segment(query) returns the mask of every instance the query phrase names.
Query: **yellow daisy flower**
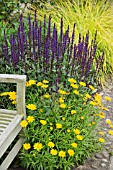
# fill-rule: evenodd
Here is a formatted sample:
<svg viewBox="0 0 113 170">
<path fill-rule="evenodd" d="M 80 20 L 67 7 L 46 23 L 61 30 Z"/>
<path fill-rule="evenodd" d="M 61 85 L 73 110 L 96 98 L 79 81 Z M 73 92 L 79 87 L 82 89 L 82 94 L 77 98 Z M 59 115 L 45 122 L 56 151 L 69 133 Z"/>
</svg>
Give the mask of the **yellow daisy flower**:
<svg viewBox="0 0 113 170">
<path fill-rule="evenodd" d="M 74 133 L 78 135 L 80 134 L 80 130 L 76 129 L 74 129 Z"/>
<path fill-rule="evenodd" d="M 85 87 L 86 85 L 86 83 L 84 82 L 79 82 L 80 85 Z"/>
<path fill-rule="evenodd" d="M 71 130 L 69 129 L 67 129 L 68 134 Z"/>
<path fill-rule="evenodd" d="M 66 154 L 65 152 L 61 150 L 58 155 L 60 155 L 58 156 L 63 158 L 67 155 Z"/>
<path fill-rule="evenodd" d="M 69 156 L 73 156 L 74 155 L 74 151 L 71 149 L 70 149 L 66 152 L 68 152 Z"/>
<path fill-rule="evenodd" d="M 78 135 L 75 137 L 79 140 L 83 140 L 83 136 L 79 135 Z"/>
<path fill-rule="evenodd" d="M 28 123 L 31 123 L 35 120 L 33 116 L 28 116 L 27 119 Z"/>
<path fill-rule="evenodd" d="M 48 93 L 44 95 L 44 98 L 48 99 L 49 97 L 50 99 L 50 95 Z"/>
<path fill-rule="evenodd" d="M 62 128 L 62 124 L 58 123 L 57 122 L 56 127 L 57 129 L 61 129 Z"/>
<path fill-rule="evenodd" d="M 23 147 L 25 150 L 29 150 L 31 147 L 30 143 L 25 143 L 24 142 Z"/>
<path fill-rule="evenodd" d="M 73 93 L 77 95 L 79 94 L 79 91 L 75 90 L 73 90 Z"/>
<path fill-rule="evenodd" d="M 105 96 L 105 100 L 110 101 L 112 101 L 112 98 L 107 96 Z"/>
<path fill-rule="evenodd" d="M 105 141 L 105 139 L 103 138 L 99 138 L 99 140 L 98 138 L 99 142 L 104 143 Z"/>
<path fill-rule="evenodd" d="M 25 120 L 22 120 L 20 123 L 21 128 L 22 127 L 26 127 L 28 124 L 29 123 Z"/>
<path fill-rule="evenodd" d="M 39 142 L 35 143 L 33 147 L 34 147 L 35 150 L 40 151 L 42 148 L 43 147 L 42 143 L 37 143 Z"/>
<path fill-rule="evenodd" d="M 113 130 L 108 130 L 108 134 L 113 135 Z"/>
<path fill-rule="evenodd" d="M 59 101 L 60 103 L 64 103 L 64 99 L 61 97 L 60 96 Z"/>
<path fill-rule="evenodd" d="M 75 148 L 77 148 L 78 143 L 77 145 L 77 143 L 72 143 L 71 146 Z"/>
<path fill-rule="evenodd" d="M 36 110 L 36 105 L 32 104 L 28 104 L 27 106 L 26 104 L 26 108 L 30 109 L 31 110 Z"/>
<path fill-rule="evenodd" d="M 95 90 L 95 88 L 91 85 L 89 85 L 89 87 L 91 90 Z"/>
<path fill-rule="evenodd" d="M 71 114 L 75 114 L 76 112 L 76 110 L 71 110 Z"/>
<path fill-rule="evenodd" d="M 56 154 L 57 156 L 57 150 L 56 149 L 52 149 L 50 152 L 50 154 L 55 156 Z"/>
<path fill-rule="evenodd" d="M 70 84 L 71 87 L 78 89 L 78 85 L 73 83 L 74 84 Z"/>
<path fill-rule="evenodd" d="M 44 84 L 42 82 L 38 82 L 37 85 L 38 86 L 42 86 Z"/>
<path fill-rule="evenodd" d="M 105 135 L 104 132 L 100 131 L 99 134 L 103 136 Z"/>
<path fill-rule="evenodd" d="M 67 92 L 63 90 L 60 90 L 60 88 L 58 91 L 61 95 L 65 95 Z"/>
<path fill-rule="evenodd" d="M 50 83 L 49 82 L 48 80 L 43 80 L 42 82 L 46 84 Z"/>
<path fill-rule="evenodd" d="M 40 122 L 42 125 L 46 125 L 48 123 L 44 120 L 40 120 Z"/>
<path fill-rule="evenodd" d="M 106 119 L 106 124 L 111 125 L 112 123 L 110 119 Z"/>
<path fill-rule="evenodd" d="M 74 78 L 70 78 L 69 77 L 68 82 L 72 83 L 76 83 L 76 80 Z"/>
<path fill-rule="evenodd" d="M 52 148 L 56 145 L 52 142 L 49 142 L 48 145 L 51 149 Z"/>
<path fill-rule="evenodd" d="M 66 108 L 66 104 L 60 104 L 60 108 Z"/>
</svg>

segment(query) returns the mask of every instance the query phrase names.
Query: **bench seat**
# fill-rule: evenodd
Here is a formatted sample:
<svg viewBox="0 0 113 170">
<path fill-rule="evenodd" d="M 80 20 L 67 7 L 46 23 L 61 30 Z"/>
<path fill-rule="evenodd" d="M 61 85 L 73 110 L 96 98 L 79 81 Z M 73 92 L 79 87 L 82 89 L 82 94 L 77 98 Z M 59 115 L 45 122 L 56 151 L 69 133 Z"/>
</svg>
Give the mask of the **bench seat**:
<svg viewBox="0 0 113 170">
<path fill-rule="evenodd" d="M 26 76 L 16 75 L 6 75 L 0 74 L 0 82 L 12 83 L 16 83 L 17 85 L 17 100 L 16 98 L 17 104 L 17 109 L 15 110 L 0 109 L 0 160 L 8 148 L 14 140 L 22 130 L 22 127 L 20 126 L 20 122 L 24 119 L 26 115 L 25 108 L 25 88 Z M 20 137 L 20 135 L 19 134 L 19 138 L 16 139 L 16 143 L 12 149 L 9 152 L 6 158 L 3 160 L 1 165 L 0 166 L 0 170 L 7 170 L 13 160 L 19 151 L 22 146 L 23 142 L 24 142 L 24 138 Z M 24 113 L 24 118 L 23 116 Z"/>
</svg>

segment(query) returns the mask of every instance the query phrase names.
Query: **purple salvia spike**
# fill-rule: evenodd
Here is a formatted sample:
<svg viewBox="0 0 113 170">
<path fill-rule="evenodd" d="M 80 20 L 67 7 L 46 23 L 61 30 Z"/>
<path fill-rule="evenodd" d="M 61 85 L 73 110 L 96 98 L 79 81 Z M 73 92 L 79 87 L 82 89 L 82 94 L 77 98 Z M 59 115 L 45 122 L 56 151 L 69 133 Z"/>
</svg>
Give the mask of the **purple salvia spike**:
<svg viewBox="0 0 113 170">
<path fill-rule="evenodd" d="M 21 56 L 23 60 L 24 58 L 24 46 L 25 38 L 24 25 L 22 21 L 22 17 L 23 18 L 21 13 L 20 18 L 20 23 L 18 31 L 19 32 L 20 42 Z"/>
<path fill-rule="evenodd" d="M 36 48 L 35 46 L 35 53 L 34 51 L 35 57 L 36 60 L 37 58 L 36 53 L 38 45 L 38 24 L 36 16 L 36 10 L 35 10 L 34 23 L 34 39 Z"/>
<path fill-rule="evenodd" d="M 87 54 L 88 46 L 89 38 L 89 34 L 87 33 L 86 35 L 84 48 L 84 55 Z"/>
<path fill-rule="evenodd" d="M 55 44 L 56 48 L 56 53 L 55 51 L 57 57 L 57 53 L 58 49 L 57 51 L 58 47 L 58 38 L 57 29 L 55 29 L 55 36 L 54 34 L 55 38 L 55 40 L 56 44 L 55 42 L 56 46 Z"/>
<path fill-rule="evenodd" d="M 82 74 L 84 74 L 84 69 L 87 57 L 88 53 L 88 49 L 89 35 L 89 31 L 86 35 L 85 42 L 83 50 L 83 54 L 82 65 L 83 66 L 82 69 Z"/>
<path fill-rule="evenodd" d="M 9 56 L 7 56 L 7 47 L 6 46 L 2 44 L 2 52 L 5 56 L 7 62 L 9 63 L 10 61 Z"/>
<path fill-rule="evenodd" d="M 94 36 L 94 45 L 96 43 L 97 33 L 97 29 Z"/>
<path fill-rule="evenodd" d="M 88 75 L 90 71 L 91 66 L 93 61 L 93 57 L 92 48 L 93 41 L 92 39 L 90 50 L 90 54 L 87 64 L 85 76 L 87 78 Z"/>
<path fill-rule="evenodd" d="M 35 37 L 36 49 L 36 53 L 38 50 L 38 22 L 36 22 L 35 25 L 35 31 L 34 35 L 35 33 Z M 36 54 L 36 59 L 37 61 L 38 57 Z"/>
<path fill-rule="evenodd" d="M 51 27 L 51 15 L 49 16 L 48 27 L 48 37 L 50 37 Z"/>
<path fill-rule="evenodd" d="M 42 40 L 42 22 L 40 20 L 40 44 Z"/>
<path fill-rule="evenodd" d="M 85 43 L 83 43 L 83 48 L 82 59 L 81 63 L 82 71 L 82 76 L 84 74 L 84 70 L 87 57 L 88 48 L 88 44 L 89 36 L 90 35 L 86 34 Z"/>
<path fill-rule="evenodd" d="M 57 32 L 55 24 L 54 25 L 53 34 L 52 38 L 51 47 L 53 52 L 56 53 L 57 53 L 57 40 L 58 42 L 57 37 Z"/>
<path fill-rule="evenodd" d="M 70 51 L 70 38 L 68 38 L 67 45 L 67 63 L 69 63 L 70 58 L 69 60 L 70 55 L 69 57 Z M 66 75 L 68 75 L 68 69 L 69 69 L 67 65 L 66 71 Z"/>
<path fill-rule="evenodd" d="M 38 58 L 40 58 L 40 54 L 41 50 L 40 52 L 41 48 L 40 35 L 40 29 L 38 29 Z"/>
<path fill-rule="evenodd" d="M 76 60 L 77 56 L 77 47 L 75 43 L 74 45 L 74 60 Z"/>
<path fill-rule="evenodd" d="M 67 46 L 67 45 L 69 37 L 69 25 L 68 28 L 66 31 L 65 35 L 63 37 L 63 52 L 64 54 Z"/>
<path fill-rule="evenodd" d="M 23 40 L 22 42 L 23 38 L 21 38 L 21 45 L 20 43 L 21 49 L 21 56 L 23 60 L 24 58 L 24 44 Z"/>
<path fill-rule="evenodd" d="M 79 33 L 79 36 L 78 43 L 82 42 L 81 41 L 81 33 Z"/>
<path fill-rule="evenodd" d="M 35 23 L 33 21 L 33 32 L 32 30 L 33 37 L 32 35 L 33 39 L 33 59 L 36 60 L 36 56 L 35 45 L 36 47 L 35 42 L 35 36 L 36 38 L 35 29 Z"/>
<path fill-rule="evenodd" d="M 51 48 L 51 49 L 54 54 L 56 50 L 55 45 L 55 24 L 54 22 L 53 34 L 52 35 Z"/>
<path fill-rule="evenodd" d="M 38 36 L 38 23 L 36 21 L 35 26 L 35 33 L 36 39 L 35 37 L 36 41 L 36 45 L 37 44 Z"/>
<path fill-rule="evenodd" d="M 51 45 L 50 47 L 51 34 L 51 16 L 49 16 L 49 22 L 48 29 L 48 33 L 46 39 L 46 54 L 45 52 L 46 58 L 45 56 L 46 60 L 46 64 L 48 65 L 49 64 L 50 60 L 49 62 L 50 58 L 50 49 Z M 48 66 L 46 67 L 48 70 Z"/>
<path fill-rule="evenodd" d="M 11 59 L 13 59 L 13 41 L 12 34 L 10 35 L 10 39 L 11 51 Z"/>
<path fill-rule="evenodd" d="M 20 57 L 21 51 L 21 40 L 20 29 L 20 25 L 18 28 L 17 40 L 18 44 L 18 53 Z"/>
<path fill-rule="evenodd" d="M 70 36 L 67 41 L 67 56 L 68 58 L 67 59 L 69 60 L 70 48 Z"/>
<path fill-rule="evenodd" d="M 90 71 L 90 70 L 92 63 L 92 59 L 90 58 L 89 57 L 86 69 L 85 78 L 87 78 Z"/>
<path fill-rule="evenodd" d="M 34 19 L 34 23 L 38 22 L 37 21 L 36 17 L 37 13 L 36 15 L 36 11 L 35 9 Z"/>
<path fill-rule="evenodd" d="M 21 23 L 23 18 L 22 13 L 20 16 L 20 23 Z"/>
<path fill-rule="evenodd" d="M 81 41 L 78 45 L 78 52 L 79 58 L 78 59 L 80 65 L 82 62 L 83 50 L 84 43 L 84 39 L 83 38 L 82 43 Z"/>
<path fill-rule="evenodd" d="M 40 20 L 40 26 L 38 30 L 38 58 L 40 58 L 41 52 L 41 40 L 42 28 L 42 24 Z"/>
<path fill-rule="evenodd" d="M 61 62 L 63 62 L 64 58 L 64 49 L 63 45 L 64 47 L 63 40 L 63 19 L 61 17 L 60 28 L 60 52 Z"/>
<path fill-rule="evenodd" d="M 60 28 L 60 43 L 62 44 L 63 31 L 63 19 L 61 17 Z"/>
<path fill-rule="evenodd" d="M 14 45 L 14 38 L 12 34 L 10 37 L 11 50 L 11 55 L 13 67 L 15 68 L 15 58 Z"/>
<path fill-rule="evenodd" d="M 25 59 L 25 49 L 24 51 L 26 39 L 24 38 L 26 38 L 24 30 L 24 25 L 25 24 L 21 23 L 21 45 L 22 59 L 26 60 Z"/>
<path fill-rule="evenodd" d="M 54 57 L 57 52 L 57 32 L 56 27 L 54 22 L 53 34 L 52 37 L 51 48 L 52 52 L 51 65 L 51 69 L 50 69 L 52 73 L 53 63 L 54 61 Z"/>
<path fill-rule="evenodd" d="M 74 74 L 74 66 L 76 61 L 77 53 L 76 55 L 77 51 L 77 47 L 75 43 L 74 45 L 74 55 L 72 61 L 72 63 L 71 76 L 75 75 Z"/>
<path fill-rule="evenodd" d="M 5 45 L 2 44 L 1 48 L 2 46 L 2 50 L 3 54 L 5 53 L 4 48 L 5 50 Z"/>
<path fill-rule="evenodd" d="M 45 66 L 47 72 L 48 67 L 47 69 L 49 61 L 49 38 L 47 36 L 45 44 Z"/>
<path fill-rule="evenodd" d="M 74 23 L 72 35 L 72 40 L 71 44 L 73 45 L 74 41 L 75 32 L 75 28 L 76 24 Z"/>
<path fill-rule="evenodd" d="M 97 44 L 94 44 L 93 49 L 93 56 L 95 56 L 97 48 Z"/>
<path fill-rule="evenodd" d="M 15 37 L 13 37 L 14 45 L 14 54 L 15 66 L 16 67 L 19 62 L 19 59 L 17 47 L 18 46 L 17 42 L 17 38 Z"/>
<path fill-rule="evenodd" d="M 28 20 L 29 29 L 28 32 L 28 37 L 30 41 L 31 35 L 31 19 L 29 15 Z"/>
<path fill-rule="evenodd" d="M 8 48 L 8 43 L 5 31 L 4 29 L 4 35 L 5 45 L 6 51 L 5 49 L 6 60 L 9 64 L 10 61 L 9 61 Z"/>
<path fill-rule="evenodd" d="M 46 30 L 46 15 L 44 15 L 44 42 L 45 42 Z"/>
</svg>

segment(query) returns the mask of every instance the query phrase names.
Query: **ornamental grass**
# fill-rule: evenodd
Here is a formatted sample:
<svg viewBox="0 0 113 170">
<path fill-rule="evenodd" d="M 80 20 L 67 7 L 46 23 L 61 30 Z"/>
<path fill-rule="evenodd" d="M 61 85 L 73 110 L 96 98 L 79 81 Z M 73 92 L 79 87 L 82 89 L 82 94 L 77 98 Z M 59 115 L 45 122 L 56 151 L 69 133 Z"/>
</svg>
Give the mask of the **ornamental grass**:
<svg viewBox="0 0 113 170">
<path fill-rule="evenodd" d="M 101 95 L 95 92 L 95 88 L 91 85 L 87 86 L 86 82 L 79 82 L 73 78 L 67 78 L 67 88 L 60 83 L 58 93 L 54 92 L 51 92 L 50 81 L 45 79 L 41 82 L 31 80 L 28 82 L 36 82 L 30 84 L 26 81 L 26 103 L 27 115 L 26 120 L 22 120 L 20 124 L 23 128 L 25 141 L 21 150 L 20 159 L 21 165 L 27 169 L 36 170 L 68 170 L 75 165 L 79 165 L 83 163 L 87 158 L 95 153 L 99 152 L 103 147 L 106 141 L 106 137 L 100 126 L 101 120 L 105 119 L 106 123 L 109 128 L 108 134 L 113 136 L 113 123 L 110 119 L 106 119 L 106 115 L 103 110 L 109 110 L 103 104 Z M 17 105 L 12 102 L 16 100 L 11 94 L 11 92 L 3 92 L 0 95 L 1 102 L 2 101 L 6 100 L 8 108 L 13 108 Z M 109 103 L 112 99 L 107 96 L 105 98 Z M 48 88 L 43 88 L 43 84 L 47 85 L 48 83 Z M 72 85 L 72 84 L 76 85 L 76 88 Z M 48 98 L 43 96 L 48 95 Z"/>
</svg>

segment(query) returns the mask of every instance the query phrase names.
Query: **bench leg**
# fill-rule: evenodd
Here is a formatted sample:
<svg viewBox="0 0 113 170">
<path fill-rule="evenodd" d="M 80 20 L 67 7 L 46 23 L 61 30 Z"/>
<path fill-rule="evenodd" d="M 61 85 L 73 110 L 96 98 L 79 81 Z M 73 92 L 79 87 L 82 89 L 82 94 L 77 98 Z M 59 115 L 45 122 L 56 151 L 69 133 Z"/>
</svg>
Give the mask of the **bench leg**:
<svg viewBox="0 0 113 170">
<path fill-rule="evenodd" d="M 22 145 L 23 144 L 25 139 L 24 138 L 20 138 L 14 146 L 7 156 L 3 162 L 0 167 L 0 170 L 7 170 L 9 166 L 13 160 L 16 156 L 20 149 L 21 149 Z"/>
</svg>

